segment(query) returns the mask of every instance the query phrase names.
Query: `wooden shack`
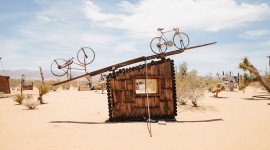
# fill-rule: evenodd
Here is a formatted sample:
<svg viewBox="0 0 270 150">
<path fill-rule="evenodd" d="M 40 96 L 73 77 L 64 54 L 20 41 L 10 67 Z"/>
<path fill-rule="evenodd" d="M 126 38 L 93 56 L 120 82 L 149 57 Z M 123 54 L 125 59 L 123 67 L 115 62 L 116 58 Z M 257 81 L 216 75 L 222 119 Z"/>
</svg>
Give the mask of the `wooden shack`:
<svg viewBox="0 0 270 150">
<path fill-rule="evenodd" d="M 23 90 L 33 90 L 33 82 L 27 84 L 23 84 Z"/>
<path fill-rule="evenodd" d="M 148 99 L 149 103 L 151 119 L 159 119 L 174 120 L 177 113 L 176 89 L 175 84 L 175 79 L 174 60 L 166 59 L 141 65 L 134 67 L 126 69 L 121 69 L 115 72 L 108 75 L 107 80 L 107 92 L 108 96 L 109 116 L 109 121 L 139 120 L 146 120 L 148 117 Z"/>
<path fill-rule="evenodd" d="M 11 77 L 7 76 L 4 76 L 0 75 L 0 92 L 4 92 L 6 94 L 10 94 L 10 90 L 9 79 Z"/>
<path fill-rule="evenodd" d="M 112 72 L 107 77 L 107 90 L 109 114 L 109 118 L 108 121 L 127 121 L 132 120 L 134 121 L 147 120 L 150 112 L 151 119 L 158 120 L 174 120 L 177 113 L 176 87 L 175 78 L 174 61 L 169 59 L 165 59 L 165 57 L 182 53 L 187 50 L 206 46 L 216 44 L 216 42 L 194 46 L 183 49 L 179 49 L 172 51 L 154 55 L 138 57 L 133 59 L 99 69 L 73 78 L 54 84 L 53 85 L 55 86 L 88 76 L 93 76 L 107 72 Z M 153 61 L 150 63 L 145 63 L 134 67 L 119 69 L 129 65 L 133 65 L 140 62 L 145 62 L 156 59 L 160 61 Z M 150 111 L 148 112 L 148 106 Z"/>
</svg>

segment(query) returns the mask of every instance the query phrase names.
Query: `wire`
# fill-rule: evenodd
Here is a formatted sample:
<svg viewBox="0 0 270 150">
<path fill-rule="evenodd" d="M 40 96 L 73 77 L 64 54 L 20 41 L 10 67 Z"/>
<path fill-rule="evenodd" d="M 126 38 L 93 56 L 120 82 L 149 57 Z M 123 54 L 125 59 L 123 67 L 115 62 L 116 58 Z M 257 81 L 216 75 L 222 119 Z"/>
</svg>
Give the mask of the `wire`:
<svg viewBox="0 0 270 150">
<path fill-rule="evenodd" d="M 147 126 L 150 136 L 151 137 L 152 137 L 151 122 L 151 121 L 150 106 L 148 94 L 147 85 L 148 76 L 148 72 L 147 67 L 148 69 L 147 64 L 147 59 L 145 60 L 146 68 L 146 74 L 145 89 L 147 97 L 148 112 L 148 119 Z"/>
</svg>

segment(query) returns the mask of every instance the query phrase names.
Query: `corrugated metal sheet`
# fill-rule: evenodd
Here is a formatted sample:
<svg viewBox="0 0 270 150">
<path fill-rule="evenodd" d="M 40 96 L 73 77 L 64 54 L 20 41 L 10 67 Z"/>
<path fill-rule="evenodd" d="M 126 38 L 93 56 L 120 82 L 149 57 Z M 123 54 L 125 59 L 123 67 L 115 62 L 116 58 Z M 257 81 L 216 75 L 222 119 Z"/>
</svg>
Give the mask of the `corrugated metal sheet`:
<svg viewBox="0 0 270 150">
<path fill-rule="evenodd" d="M 0 92 L 3 92 L 7 94 L 10 94 L 10 89 L 9 80 L 9 76 L 1 76 L 0 74 Z"/>
</svg>

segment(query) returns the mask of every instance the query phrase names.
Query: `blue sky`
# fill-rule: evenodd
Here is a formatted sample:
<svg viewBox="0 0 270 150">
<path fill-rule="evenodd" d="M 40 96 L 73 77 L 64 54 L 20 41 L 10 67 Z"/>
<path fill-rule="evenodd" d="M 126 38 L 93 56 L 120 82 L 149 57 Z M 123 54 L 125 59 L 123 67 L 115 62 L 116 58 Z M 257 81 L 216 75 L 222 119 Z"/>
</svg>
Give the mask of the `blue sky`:
<svg viewBox="0 0 270 150">
<path fill-rule="evenodd" d="M 53 60 L 57 58 L 66 58 L 76 57 L 77 51 L 82 47 L 90 47 L 95 50 L 96 58 L 93 63 L 88 66 L 88 71 L 93 71 L 101 68 L 137 57 L 152 55 L 149 45 L 152 38 L 159 35 L 157 28 L 162 27 L 169 30 L 175 27 L 179 27 L 181 31 L 186 33 L 190 39 L 190 46 L 212 42 L 219 42 L 216 45 L 190 50 L 178 55 L 170 57 L 175 60 L 175 65 L 186 61 L 189 69 L 196 69 L 200 75 L 205 75 L 211 73 L 214 75 L 218 72 L 227 72 L 231 71 L 235 74 L 241 71 L 237 67 L 242 58 L 247 56 L 254 65 L 263 73 L 268 67 L 268 60 L 266 56 L 270 56 L 270 0 L 264 0 L 176 0 L 133 0 L 129 1 L 113 0 L 55 0 L 51 1 L 45 0 L 0 0 L 0 55 L 5 69 L 11 70 L 22 69 L 38 70 L 40 65 L 45 70 L 50 70 L 50 66 Z M 169 48 L 168 51 L 173 50 L 173 48 Z"/>
</svg>

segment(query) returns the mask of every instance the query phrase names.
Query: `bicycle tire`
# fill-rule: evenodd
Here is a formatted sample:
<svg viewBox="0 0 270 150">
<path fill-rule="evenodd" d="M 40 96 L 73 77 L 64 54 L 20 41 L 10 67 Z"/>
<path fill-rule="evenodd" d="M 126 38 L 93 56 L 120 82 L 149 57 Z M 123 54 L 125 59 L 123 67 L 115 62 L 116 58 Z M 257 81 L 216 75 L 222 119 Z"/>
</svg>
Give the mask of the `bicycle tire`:
<svg viewBox="0 0 270 150">
<path fill-rule="evenodd" d="M 156 37 L 152 39 L 150 43 L 150 47 L 152 51 L 156 54 L 160 54 L 165 52 L 167 49 L 167 47 L 166 40 L 161 37 Z"/>
<path fill-rule="evenodd" d="M 60 77 L 65 75 L 66 73 L 67 75 L 68 68 L 64 67 L 65 68 L 62 68 L 58 65 L 63 64 L 67 63 L 68 62 L 64 59 L 60 58 L 58 59 L 56 59 L 52 62 L 51 67 L 51 73 L 56 76 Z"/>
<path fill-rule="evenodd" d="M 179 32 L 179 34 L 175 34 L 173 38 L 174 46 L 179 49 L 184 49 L 188 47 L 189 45 L 189 37 L 187 36 L 188 35 L 182 32 Z"/>
<path fill-rule="evenodd" d="M 88 47 L 83 47 L 78 51 L 77 55 L 77 59 L 79 63 L 85 66 L 93 62 L 95 58 L 95 54 L 94 50 Z"/>
</svg>

